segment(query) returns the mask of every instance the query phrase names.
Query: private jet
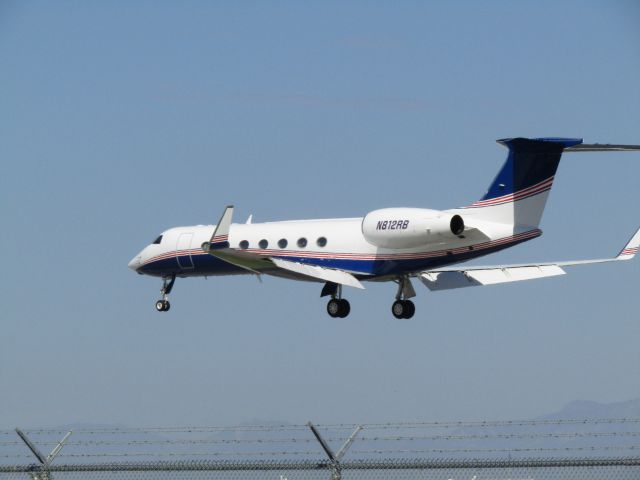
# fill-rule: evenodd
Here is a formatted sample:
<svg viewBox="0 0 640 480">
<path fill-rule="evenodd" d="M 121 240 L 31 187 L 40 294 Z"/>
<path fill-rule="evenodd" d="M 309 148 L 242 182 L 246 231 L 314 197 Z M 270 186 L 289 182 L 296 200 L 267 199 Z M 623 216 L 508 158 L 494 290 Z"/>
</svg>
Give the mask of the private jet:
<svg viewBox="0 0 640 480">
<path fill-rule="evenodd" d="M 615 257 L 602 259 L 507 265 L 461 267 L 456 265 L 532 240 L 543 234 L 539 227 L 562 152 L 640 151 L 639 145 L 584 144 L 582 139 L 564 138 L 508 138 L 497 141 L 508 149 L 507 159 L 484 196 L 470 205 L 447 210 L 416 208 L 387 208 L 371 211 L 363 217 L 301 220 L 253 223 L 251 217 L 244 223 L 232 223 L 233 206 L 227 206 L 217 224 L 171 228 L 163 232 L 130 261 L 129 267 L 139 274 L 162 278 L 161 299 L 156 302 L 156 310 L 166 312 L 171 307 L 168 298 L 177 278 L 234 275 L 271 275 L 284 278 L 322 283 L 321 296 L 328 296 L 327 311 L 330 316 L 344 318 L 350 313 L 350 303 L 343 296 L 343 286 L 364 289 L 363 282 L 393 282 L 397 285 L 391 311 L 397 319 L 409 319 L 415 314 L 413 278 L 433 291 L 496 284 L 563 275 L 566 267 L 629 260 L 637 253 L 640 242 L 640 228 Z"/>
</svg>

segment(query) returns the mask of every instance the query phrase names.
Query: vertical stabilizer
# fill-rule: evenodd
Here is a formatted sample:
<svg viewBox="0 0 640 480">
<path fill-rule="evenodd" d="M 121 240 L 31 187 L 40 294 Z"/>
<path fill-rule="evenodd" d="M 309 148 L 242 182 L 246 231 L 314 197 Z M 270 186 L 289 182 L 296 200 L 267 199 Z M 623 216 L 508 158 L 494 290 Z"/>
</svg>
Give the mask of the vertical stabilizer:
<svg viewBox="0 0 640 480">
<path fill-rule="evenodd" d="M 476 210 L 473 216 L 484 220 L 513 225 L 515 230 L 538 228 L 562 153 L 565 148 L 581 144 L 583 139 L 555 138 L 539 138 L 535 139 L 517 138 L 497 140 L 509 149 L 507 160 L 484 196 L 478 201 L 468 207 Z"/>
</svg>

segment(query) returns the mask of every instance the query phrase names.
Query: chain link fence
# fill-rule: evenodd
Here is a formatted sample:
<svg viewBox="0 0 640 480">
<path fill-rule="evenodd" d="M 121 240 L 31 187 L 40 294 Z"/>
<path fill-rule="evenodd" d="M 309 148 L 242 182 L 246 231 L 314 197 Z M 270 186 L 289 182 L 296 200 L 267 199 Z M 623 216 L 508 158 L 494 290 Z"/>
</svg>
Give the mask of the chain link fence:
<svg viewBox="0 0 640 480">
<path fill-rule="evenodd" d="M 346 424 L 322 425 L 248 425 L 232 427 L 207 426 L 138 428 L 120 427 L 91 427 L 0 430 L 0 480 L 254 480 L 376 479 L 491 480 L 640 480 L 640 417 L 609 419 L 569 419 L 463 422 L 413 422 L 358 425 Z"/>
<path fill-rule="evenodd" d="M 350 480 L 375 480 L 380 479 L 415 480 L 421 479 L 432 480 L 640 480 L 640 458 L 602 459 L 585 459 L 479 460 L 439 460 L 435 461 L 399 460 L 330 462 L 290 461 L 238 462 L 145 462 L 62 465 L 46 467 L 40 465 L 0 466 L 0 480 L 207 480 Z"/>
</svg>

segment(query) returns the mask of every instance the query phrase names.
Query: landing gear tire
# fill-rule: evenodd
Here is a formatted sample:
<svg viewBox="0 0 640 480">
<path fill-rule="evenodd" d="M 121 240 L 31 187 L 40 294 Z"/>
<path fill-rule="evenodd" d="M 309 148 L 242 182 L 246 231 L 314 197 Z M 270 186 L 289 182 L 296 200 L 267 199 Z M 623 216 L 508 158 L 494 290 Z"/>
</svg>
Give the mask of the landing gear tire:
<svg viewBox="0 0 640 480">
<path fill-rule="evenodd" d="M 412 301 L 408 300 L 398 300 L 393 303 L 391 310 L 395 318 L 400 319 L 408 319 L 412 318 L 415 313 L 415 306 Z"/>
<path fill-rule="evenodd" d="M 327 312 L 331 317 L 335 318 L 339 316 L 340 308 L 340 301 L 337 299 L 331 299 L 327 304 Z"/>
<path fill-rule="evenodd" d="M 350 306 L 349 302 L 345 299 L 331 299 L 327 305 L 327 311 L 330 316 L 334 318 L 345 318 L 350 312 Z"/>
<path fill-rule="evenodd" d="M 414 303 L 410 300 L 405 300 L 406 312 L 404 316 L 405 319 L 409 319 L 413 317 L 415 313 L 415 307 Z"/>
<path fill-rule="evenodd" d="M 348 316 L 350 312 L 350 303 L 345 299 L 340 299 L 339 301 L 341 305 L 341 310 L 339 316 L 340 318 L 344 318 Z"/>
<path fill-rule="evenodd" d="M 160 300 L 156 302 L 156 307 L 157 311 L 161 312 L 165 311 L 165 312 L 169 310 L 170 308 L 170 304 L 168 300 Z"/>
</svg>

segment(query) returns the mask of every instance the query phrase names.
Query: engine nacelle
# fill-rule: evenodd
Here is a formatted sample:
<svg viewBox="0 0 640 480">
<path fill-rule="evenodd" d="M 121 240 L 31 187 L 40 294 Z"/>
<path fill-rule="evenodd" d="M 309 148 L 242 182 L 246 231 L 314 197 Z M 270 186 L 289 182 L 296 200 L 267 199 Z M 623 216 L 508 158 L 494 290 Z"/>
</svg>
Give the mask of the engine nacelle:
<svg viewBox="0 0 640 480">
<path fill-rule="evenodd" d="M 438 243 L 462 234 L 465 227 L 462 217 L 435 210 L 412 208 L 389 208 L 372 211 L 365 216 L 362 223 L 362 232 L 366 240 L 374 246 L 389 248 L 410 248 L 431 243 Z"/>
</svg>

